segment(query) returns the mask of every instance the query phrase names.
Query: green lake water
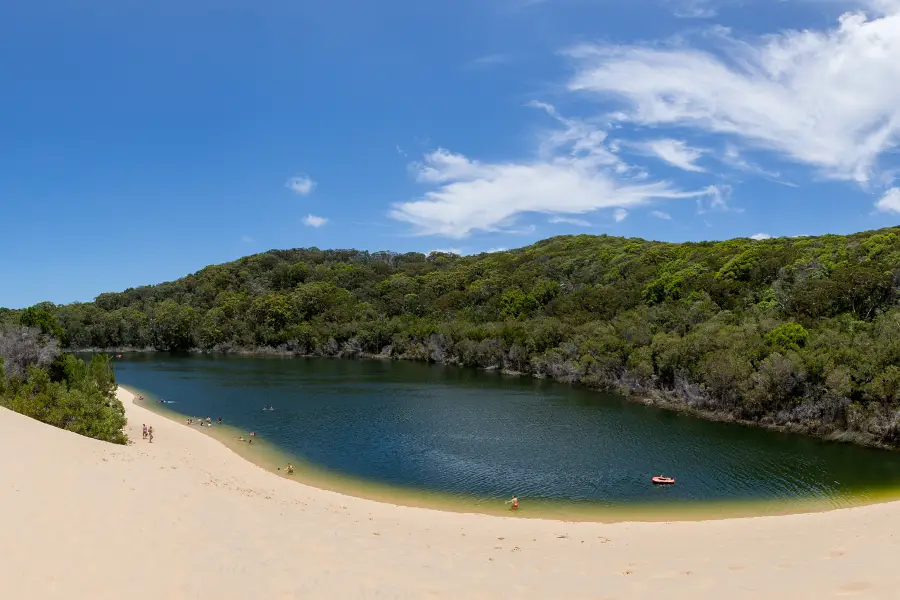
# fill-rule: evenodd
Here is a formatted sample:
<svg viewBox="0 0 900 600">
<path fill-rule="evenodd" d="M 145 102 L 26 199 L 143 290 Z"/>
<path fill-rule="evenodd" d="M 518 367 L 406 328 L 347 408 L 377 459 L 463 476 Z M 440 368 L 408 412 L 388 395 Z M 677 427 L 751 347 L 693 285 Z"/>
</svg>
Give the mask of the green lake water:
<svg viewBox="0 0 900 600">
<path fill-rule="evenodd" d="M 513 493 L 536 515 L 648 510 L 665 511 L 720 508 L 721 514 L 794 512 L 800 507 L 819 509 L 854 505 L 895 497 L 900 485 L 900 453 L 827 442 L 727 423 L 709 422 L 571 386 L 481 371 L 407 362 L 158 354 L 126 355 L 114 362 L 119 383 L 144 392 L 154 407 L 183 416 L 221 417 L 233 432 L 255 432 L 260 455 L 247 457 L 273 470 L 275 461 L 292 460 L 331 480 L 327 486 L 362 495 L 408 497 L 411 504 L 447 504 L 463 510 L 497 511 Z M 677 478 L 675 486 L 653 486 L 649 477 L 663 473 Z"/>
</svg>

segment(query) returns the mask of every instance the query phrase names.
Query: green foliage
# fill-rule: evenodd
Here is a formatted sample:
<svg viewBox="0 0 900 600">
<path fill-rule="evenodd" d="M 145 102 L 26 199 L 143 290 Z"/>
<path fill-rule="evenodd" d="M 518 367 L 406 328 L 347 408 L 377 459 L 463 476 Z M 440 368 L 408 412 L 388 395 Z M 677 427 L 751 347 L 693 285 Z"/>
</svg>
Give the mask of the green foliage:
<svg viewBox="0 0 900 600">
<path fill-rule="evenodd" d="M 33 327 L 39 329 L 44 334 L 53 336 L 60 341 L 64 341 L 65 332 L 58 322 L 53 314 L 45 307 L 35 306 L 24 309 L 19 318 L 19 323 L 25 327 Z"/>
<path fill-rule="evenodd" d="M 798 350 L 805 345 L 809 335 L 808 331 L 801 325 L 794 323 L 785 323 L 769 332 L 765 337 L 766 342 L 768 343 L 779 351 Z"/>
<path fill-rule="evenodd" d="M 560 236 L 517 250 L 471 256 L 308 249 L 277 250 L 206 268 L 176 281 L 98 296 L 94 303 L 35 307 L 55 317 L 69 348 L 244 349 L 277 348 L 284 352 L 334 356 L 377 355 L 511 370 L 648 396 L 674 404 L 817 433 L 851 431 L 869 441 L 900 444 L 900 429 L 893 426 L 900 404 L 900 228 L 851 235 L 674 244 L 605 236 Z M 45 329 L 52 323 L 41 312 L 25 318 Z M 0 311 L 0 321 L 22 318 L 19 311 Z"/>
<path fill-rule="evenodd" d="M 116 381 L 108 355 L 95 355 L 88 364 L 70 354 L 62 353 L 49 365 L 36 358 L 25 367 L 23 375 L 9 375 L 2 363 L 12 356 L 40 356 L 31 352 L 24 352 L 18 346 L 32 343 L 33 337 L 6 330 L 4 334 L 5 343 L 0 354 L 0 405 L 40 421 L 90 437 L 122 445 L 128 441 L 123 429 L 126 424 L 124 408 L 116 396 Z"/>
</svg>

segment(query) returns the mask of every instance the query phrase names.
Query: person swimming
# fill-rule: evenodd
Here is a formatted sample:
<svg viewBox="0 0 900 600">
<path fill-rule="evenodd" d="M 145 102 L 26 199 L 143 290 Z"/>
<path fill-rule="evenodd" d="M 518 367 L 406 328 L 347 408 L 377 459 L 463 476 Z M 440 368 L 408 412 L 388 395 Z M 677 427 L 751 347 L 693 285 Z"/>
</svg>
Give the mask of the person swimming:
<svg viewBox="0 0 900 600">
<path fill-rule="evenodd" d="M 506 501 L 506 504 L 510 504 L 511 505 L 510 509 L 513 510 L 517 510 L 518 508 L 518 499 L 516 496 L 512 496 L 511 500 Z"/>
</svg>

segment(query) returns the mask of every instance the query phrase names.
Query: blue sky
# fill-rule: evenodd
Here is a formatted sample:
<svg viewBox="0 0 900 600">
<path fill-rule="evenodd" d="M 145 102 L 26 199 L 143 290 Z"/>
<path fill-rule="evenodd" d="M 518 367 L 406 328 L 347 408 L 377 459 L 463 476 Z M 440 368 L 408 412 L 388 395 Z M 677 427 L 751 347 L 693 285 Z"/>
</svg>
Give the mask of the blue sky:
<svg viewBox="0 0 900 600">
<path fill-rule="evenodd" d="M 0 3 L 0 199 L 3 209 L 0 306 L 21 307 L 40 301 L 87 301 L 102 292 L 174 279 L 205 266 L 273 248 L 304 247 L 476 252 L 521 246 L 556 234 L 603 233 L 674 241 L 852 232 L 897 224 L 900 207 L 896 146 L 900 126 L 900 0 L 495 0 L 415 1 L 159 0 L 33 0 Z"/>
</svg>

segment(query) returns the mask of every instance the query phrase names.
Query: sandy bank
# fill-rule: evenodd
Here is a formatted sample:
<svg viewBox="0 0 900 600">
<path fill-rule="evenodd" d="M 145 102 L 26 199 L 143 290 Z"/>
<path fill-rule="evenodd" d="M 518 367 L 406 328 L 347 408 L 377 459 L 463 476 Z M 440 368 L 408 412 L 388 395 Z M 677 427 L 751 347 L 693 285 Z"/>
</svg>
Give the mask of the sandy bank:
<svg viewBox="0 0 900 600">
<path fill-rule="evenodd" d="M 2 597 L 87 599 L 272 598 L 641 598 L 658 597 L 663 587 L 667 598 L 896 598 L 900 592 L 900 571 L 893 566 L 900 550 L 900 502 L 816 514 L 701 522 L 592 524 L 447 513 L 382 504 L 313 488 L 280 478 L 243 460 L 210 437 L 134 405 L 128 391 L 119 391 L 128 413 L 132 446 L 118 447 L 87 439 L 0 409 L 0 591 Z M 154 444 L 141 440 L 140 427 L 145 422 L 155 427 Z"/>
</svg>

